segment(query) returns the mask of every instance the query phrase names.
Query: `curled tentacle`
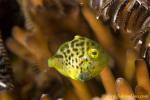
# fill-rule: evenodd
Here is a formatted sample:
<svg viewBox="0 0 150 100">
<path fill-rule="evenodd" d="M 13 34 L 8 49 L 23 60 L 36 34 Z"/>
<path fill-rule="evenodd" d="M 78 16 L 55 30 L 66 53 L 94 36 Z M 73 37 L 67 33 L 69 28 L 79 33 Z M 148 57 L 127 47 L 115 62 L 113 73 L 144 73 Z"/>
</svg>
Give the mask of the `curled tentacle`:
<svg viewBox="0 0 150 100">
<path fill-rule="evenodd" d="M 149 41 L 149 37 L 148 37 L 150 33 L 149 29 L 150 27 L 150 2 L 147 0 L 90 0 L 90 5 L 93 10 L 96 14 L 96 18 L 102 18 L 100 19 L 104 21 L 102 22 L 108 22 L 115 31 L 118 30 L 119 30 L 121 34 L 127 36 L 128 39 L 133 43 L 133 47 L 136 45 L 134 44 L 139 45 L 134 40 L 142 42 L 143 45 L 144 51 L 146 55 L 144 58 L 148 59 L 148 64 L 150 65 L 149 61 L 150 57 L 149 53 L 149 43 L 147 44 L 143 44 L 145 41 Z"/>
<path fill-rule="evenodd" d="M 0 90 L 8 89 L 12 89 L 13 87 L 13 83 L 12 74 L 9 62 L 9 59 L 7 55 L 6 48 L 4 46 L 1 34 L 0 35 Z"/>
</svg>

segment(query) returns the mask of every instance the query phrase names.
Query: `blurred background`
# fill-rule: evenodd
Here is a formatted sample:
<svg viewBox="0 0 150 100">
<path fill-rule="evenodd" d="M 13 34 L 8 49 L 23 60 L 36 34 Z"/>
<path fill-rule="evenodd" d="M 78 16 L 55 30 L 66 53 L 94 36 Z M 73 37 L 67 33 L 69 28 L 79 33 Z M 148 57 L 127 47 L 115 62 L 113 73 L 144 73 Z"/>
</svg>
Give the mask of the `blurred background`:
<svg viewBox="0 0 150 100">
<path fill-rule="evenodd" d="M 149 18 L 150 12 L 146 7 L 149 7 L 149 1 L 145 0 L 139 2 L 135 0 L 116 0 L 114 3 L 110 0 L 60 0 L 0 0 L 0 30 L 5 48 L 6 48 L 9 59 L 9 66 L 12 72 L 13 73 L 8 73 L 13 81 L 7 80 L 7 83 L 11 83 L 14 85 L 12 89 L 4 89 L 0 90 L 0 100 L 149 100 L 150 86 L 149 70 L 150 64 L 150 30 L 149 32 L 150 22 Z M 72 40 L 75 35 L 79 35 L 87 37 L 96 41 L 105 48 L 110 57 L 108 66 L 95 78 L 84 82 L 72 80 L 61 75 L 54 69 L 48 67 L 47 63 L 48 59 L 55 54 L 60 45 L 66 41 Z M 0 69 L 4 69 L 0 65 Z"/>
</svg>

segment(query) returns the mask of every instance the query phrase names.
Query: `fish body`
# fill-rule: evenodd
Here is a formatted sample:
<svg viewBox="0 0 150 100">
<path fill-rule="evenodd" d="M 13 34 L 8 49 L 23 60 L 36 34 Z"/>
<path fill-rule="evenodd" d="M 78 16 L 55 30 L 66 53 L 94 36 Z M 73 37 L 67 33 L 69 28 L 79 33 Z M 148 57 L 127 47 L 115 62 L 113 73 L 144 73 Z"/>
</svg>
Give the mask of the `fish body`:
<svg viewBox="0 0 150 100">
<path fill-rule="evenodd" d="M 49 67 L 53 67 L 57 70 L 62 74 L 65 76 L 72 78 L 70 79 L 80 80 L 85 81 L 83 80 L 88 80 L 98 75 L 102 70 L 108 63 L 108 57 L 106 53 L 102 47 L 94 41 L 85 37 L 80 36 L 76 35 L 73 40 L 63 43 L 59 48 L 54 56 L 49 59 L 48 62 Z"/>
</svg>

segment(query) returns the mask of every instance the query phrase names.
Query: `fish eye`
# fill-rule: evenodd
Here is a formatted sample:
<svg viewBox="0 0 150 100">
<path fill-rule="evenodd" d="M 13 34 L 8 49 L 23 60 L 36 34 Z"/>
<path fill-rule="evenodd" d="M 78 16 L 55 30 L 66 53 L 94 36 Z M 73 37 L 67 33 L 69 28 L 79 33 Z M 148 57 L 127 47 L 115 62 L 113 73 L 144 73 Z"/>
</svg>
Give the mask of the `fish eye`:
<svg viewBox="0 0 150 100">
<path fill-rule="evenodd" d="M 98 58 L 99 54 L 99 51 L 96 49 L 91 48 L 91 49 L 88 50 L 88 55 L 92 58 Z"/>
</svg>

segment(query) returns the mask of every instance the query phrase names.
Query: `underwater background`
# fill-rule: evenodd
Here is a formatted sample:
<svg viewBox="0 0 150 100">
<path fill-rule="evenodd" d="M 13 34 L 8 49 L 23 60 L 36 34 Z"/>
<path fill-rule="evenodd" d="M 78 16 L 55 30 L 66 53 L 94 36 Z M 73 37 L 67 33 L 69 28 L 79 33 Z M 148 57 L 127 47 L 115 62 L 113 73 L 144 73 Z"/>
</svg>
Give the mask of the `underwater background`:
<svg viewBox="0 0 150 100">
<path fill-rule="evenodd" d="M 149 6 L 150 2 L 147 0 L 114 0 L 114 2 L 111 0 L 0 0 L 0 35 L 1 33 L 0 42 L 0 51 L 0 86 L 5 88 L 0 88 L 0 100 L 149 100 L 150 86 L 149 70 L 150 66 L 150 13 Z M 109 63 L 95 78 L 85 81 L 74 80 L 64 76 L 53 68 L 48 67 L 48 59 L 54 55 L 57 50 L 64 42 L 72 40 L 76 34 L 92 39 L 101 45 L 105 50 L 109 56 Z M 3 53 L 1 48 L 5 48 L 7 52 L 7 56 L 9 59 L 8 64 L 3 61 Z M 7 88 L 1 83 L 11 84 L 11 86 Z"/>
</svg>

